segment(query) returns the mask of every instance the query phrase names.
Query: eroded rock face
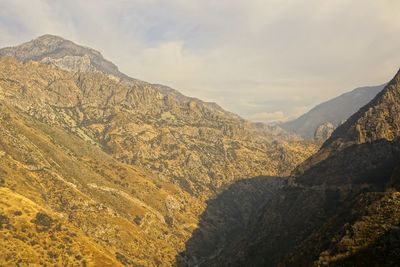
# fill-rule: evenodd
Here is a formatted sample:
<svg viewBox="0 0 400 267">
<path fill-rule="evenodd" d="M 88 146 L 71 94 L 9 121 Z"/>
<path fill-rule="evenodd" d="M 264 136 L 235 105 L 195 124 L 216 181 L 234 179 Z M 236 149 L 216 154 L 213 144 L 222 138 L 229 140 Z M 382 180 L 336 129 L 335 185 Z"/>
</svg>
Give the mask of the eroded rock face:
<svg viewBox="0 0 400 267">
<path fill-rule="evenodd" d="M 88 55 L 80 56 L 68 56 L 68 55 L 61 58 L 55 59 L 48 57 L 42 59 L 41 62 L 48 64 L 53 64 L 57 66 L 62 69 L 73 72 L 96 72 L 97 70 L 92 64 L 90 57 Z"/>
<path fill-rule="evenodd" d="M 314 134 L 314 140 L 318 141 L 319 142 L 323 142 L 329 138 L 335 129 L 335 127 L 332 123 L 328 122 L 325 122 L 317 127 Z"/>
</svg>

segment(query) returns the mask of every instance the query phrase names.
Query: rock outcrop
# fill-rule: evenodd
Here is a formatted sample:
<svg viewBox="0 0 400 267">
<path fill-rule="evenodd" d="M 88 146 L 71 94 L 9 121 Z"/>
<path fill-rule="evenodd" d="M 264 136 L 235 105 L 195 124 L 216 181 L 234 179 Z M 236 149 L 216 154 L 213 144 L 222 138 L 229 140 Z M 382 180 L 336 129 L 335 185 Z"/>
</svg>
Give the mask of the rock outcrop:
<svg viewBox="0 0 400 267">
<path fill-rule="evenodd" d="M 332 123 L 328 122 L 325 122 L 317 127 L 314 134 L 314 140 L 316 140 L 318 142 L 323 142 L 327 140 L 331 135 L 335 129 L 335 127 Z"/>
</svg>

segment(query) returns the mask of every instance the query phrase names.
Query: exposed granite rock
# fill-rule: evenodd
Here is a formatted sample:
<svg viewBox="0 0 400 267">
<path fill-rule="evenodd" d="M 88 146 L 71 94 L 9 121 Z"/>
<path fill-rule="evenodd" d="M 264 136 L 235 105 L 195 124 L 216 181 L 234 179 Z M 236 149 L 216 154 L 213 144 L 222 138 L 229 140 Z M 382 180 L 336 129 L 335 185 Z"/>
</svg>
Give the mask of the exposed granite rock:
<svg viewBox="0 0 400 267">
<path fill-rule="evenodd" d="M 57 66 L 62 69 L 73 72 L 96 72 L 97 70 L 92 64 L 90 57 L 88 55 L 80 56 L 68 56 L 68 55 L 62 58 L 54 59 L 50 57 L 42 58 L 41 62 L 49 64 L 53 64 Z"/>
<path fill-rule="evenodd" d="M 331 135 L 335 129 L 335 127 L 332 123 L 328 122 L 325 122 L 317 127 L 314 134 L 314 140 L 318 141 L 319 142 L 323 142 L 327 140 Z"/>
<path fill-rule="evenodd" d="M 102 57 L 101 53 L 93 49 L 87 47 L 79 46 L 70 41 L 54 35 L 43 35 L 38 38 L 15 47 L 9 47 L 0 49 L 0 57 L 14 57 L 19 60 L 25 62 L 32 60 L 35 61 L 41 61 L 54 64 L 66 69 L 76 71 L 96 71 L 112 75 L 116 77 L 121 77 L 123 76 L 119 71 L 117 66 Z"/>
</svg>

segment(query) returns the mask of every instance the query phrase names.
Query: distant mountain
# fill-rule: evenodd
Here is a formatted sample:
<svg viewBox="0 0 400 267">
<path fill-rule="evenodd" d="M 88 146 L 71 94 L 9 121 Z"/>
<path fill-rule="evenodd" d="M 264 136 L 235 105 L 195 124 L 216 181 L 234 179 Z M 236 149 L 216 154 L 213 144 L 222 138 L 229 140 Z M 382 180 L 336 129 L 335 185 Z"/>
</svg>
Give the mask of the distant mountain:
<svg viewBox="0 0 400 267">
<path fill-rule="evenodd" d="M 287 185 L 274 192 L 275 197 L 269 198 L 267 202 L 247 224 L 247 231 L 237 234 L 236 241 L 231 241 L 220 249 L 219 254 L 208 260 L 204 266 L 396 266 L 400 260 L 400 191 L 400 71 L 391 82 L 370 102 L 353 115 L 333 132 L 332 136 L 326 141 L 318 152 L 296 168 Z"/>
<path fill-rule="evenodd" d="M 314 138 L 319 139 L 317 129 L 327 123 L 331 124 L 336 127 L 346 120 L 360 108 L 370 101 L 383 89 L 385 85 L 380 85 L 378 86 L 360 87 L 316 106 L 306 113 L 294 120 L 280 124 L 281 127 L 287 131 L 295 133 L 304 138 L 308 139 L 312 139 Z"/>
</svg>

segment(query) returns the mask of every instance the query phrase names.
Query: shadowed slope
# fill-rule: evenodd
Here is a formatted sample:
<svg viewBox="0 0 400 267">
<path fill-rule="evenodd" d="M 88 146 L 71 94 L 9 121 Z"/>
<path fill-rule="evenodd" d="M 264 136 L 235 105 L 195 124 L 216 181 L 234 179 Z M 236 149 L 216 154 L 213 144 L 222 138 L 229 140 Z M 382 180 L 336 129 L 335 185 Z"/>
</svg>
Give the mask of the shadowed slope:
<svg viewBox="0 0 400 267">
<path fill-rule="evenodd" d="M 193 233 L 191 237 L 186 243 L 186 249 L 177 258 L 178 266 L 210 266 L 214 258 L 218 256 L 231 242 L 235 241 L 235 237 L 245 230 L 248 225 L 249 220 L 255 215 L 259 208 L 263 206 L 269 199 L 273 197 L 280 187 L 287 183 L 287 179 L 280 177 L 255 177 L 238 181 L 226 188 L 216 197 L 207 201 L 207 207 L 201 216 L 198 227 Z"/>
<path fill-rule="evenodd" d="M 399 209 L 399 192 L 400 144 L 400 75 L 399 72 L 380 94 L 335 131 L 332 136 L 315 155 L 309 158 L 295 170 L 290 185 L 282 188 L 260 211 L 250 222 L 248 229 L 236 238 L 212 263 L 217 266 L 339 266 L 343 263 L 351 266 L 360 261 L 359 255 L 365 255 L 370 265 L 377 266 L 381 263 L 386 266 L 395 261 L 400 252 L 398 246 L 392 247 L 391 258 L 382 259 L 383 255 L 376 252 L 384 253 L 396 238 L 397 229 L 400 222 Z M 376 253 L 365 254 L 368 249 Z"/>
</svg>

